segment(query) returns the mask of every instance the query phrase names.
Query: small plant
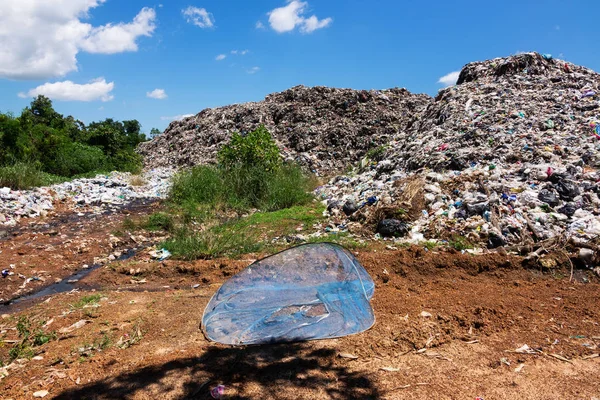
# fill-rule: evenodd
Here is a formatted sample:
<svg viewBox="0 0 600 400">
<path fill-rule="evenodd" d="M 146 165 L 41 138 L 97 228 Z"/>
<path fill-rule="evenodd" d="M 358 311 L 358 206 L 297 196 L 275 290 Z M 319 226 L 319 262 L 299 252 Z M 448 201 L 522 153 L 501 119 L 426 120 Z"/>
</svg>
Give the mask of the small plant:
<svg viewBox="0 0 600 400">
<path fill-rule="evenodd" d="M 469 242 L 465 237 L 459 236 L 455 235 L 457 236 L 453 236 L 453 238 L 449 240 L 449 245 L 453 248 L 459 251 L 461 251 L 474 248 L 473 244 Z"/>
<path fill-rule="evenodd" d="M 88 305 L 93 305 L 98 303 L 102 297 L 102 295 L 98 294 L 94 294 L 92 295 L 84 296 L 77 302 L 72 305 L 73 308 L 77 309 L 81 309 Z"/>
<path fill-rule="evenodd" d="M 27 316 L 20 316 L 18 320 L 16 328 L 20 339 L 9 351 L 10 362 L 16 359 L 23 358 L 32 358 L 35 354 L 35 348 L 43 345 L 57 338 L 56 332 L 52 331 L 47 332 L 42 329 L 43 323 L 39 323 L 37 329 L 34 329 L 34 322 Z"/>
<path fill-rule="evenodd" d="M 261 248 L 261 245 L 256 239 L 235 231 L 224 229 L 217 228 L 194 233 L 184 228 L 179 230 L 174 236 L 163 244 L 163 247 L 170 251 L 175 257 L 184 260 L 207 259 L 213 258 L 225 255 L 234 256 L 241 254 L 257 251 Z"/>
<path fill-rule="evenodd" d="M 432 250 L 438 247 L 439 245 L 439 243 L 435 241 L 426 241 L 422 243 L 423 247 L 427 249 L 428 250 Z"/>
<path fill-rule="evenodd" d="M 370 160 L 377 161 L 381 161 L 385 155 L 386 149 L 387 151 L 387 146 L 382 145 L 369 149 L 365 155 L 365 157 L 369 159 Z"/>
<path fill-rule="evenodd" d="M 159 212 L 151 214 L 146 222 L 143 226 L 146 229 L 152 231 L 157 231 L 161 230 L 168 231 L 172 231 L 174 227 L 174 223 L 173 218 L 169 215 L 165 213 Z"/>
</svg>

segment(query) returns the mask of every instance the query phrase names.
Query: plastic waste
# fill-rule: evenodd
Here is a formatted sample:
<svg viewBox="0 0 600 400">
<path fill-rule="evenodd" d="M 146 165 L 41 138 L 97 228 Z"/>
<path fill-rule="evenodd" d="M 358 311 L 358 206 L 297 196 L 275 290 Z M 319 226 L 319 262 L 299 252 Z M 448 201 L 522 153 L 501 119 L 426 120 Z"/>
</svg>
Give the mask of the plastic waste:
<svg viewBox="0 0 600 400">
<path fill-rule="evenodd" d="M 377 229 L 377 233 L 384 237 L 399 237 L 404 236 L 408 233 L 409 229 L 407 224 L 403 222 L 396 219 L 384 219 L 378 223 Z"/>
<path fill-rule="evenodd" d="M 211 389 L 210 393 L 212 398 L 217 399 L 221 399 L 223 396 L 225 392 L 225 386 L 223 385 L 219 385 Z"/>
<path fill-rule="evenodd" d="M 338 245 L 329 243 L 318 243 L 298 246 L 257 261 L 224 283 L 207 304 L 202 320 L 202 328 L 207 338 L 216 342 L 233 345 L 259 344 L 332 338 L 355 334 L 369 329 L 374 323 L 374 315 L 369 301 L 374 294 L 374 281 L 349 251 Z"/>
</svg>

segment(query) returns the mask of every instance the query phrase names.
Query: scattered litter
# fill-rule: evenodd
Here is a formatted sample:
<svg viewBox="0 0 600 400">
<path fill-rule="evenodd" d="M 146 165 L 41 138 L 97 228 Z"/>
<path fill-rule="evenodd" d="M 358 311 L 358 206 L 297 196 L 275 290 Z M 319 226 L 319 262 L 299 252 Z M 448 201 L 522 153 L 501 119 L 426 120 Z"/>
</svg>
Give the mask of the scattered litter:
<svg viewBox="0 0 600 400">
<path fill-rule="evenodd" d="M 583 360 L 591 359 L 600 357 L 600 354 L 596 353 L 595 354 L 587 355 L 582 357 Z"/>
<path fill-rule="evenodd" d="M 69 333 L 81 328 L 87 324 L 93 322 L 89 320 L 81 320 L 73 324 L 68 327 L 66 327 L 59 329 L 59 333 Z"/>
<path fill-rule="evenodd" d="M 421 317 L 428 318 L 432 317 L 432 314 L 426 311 L 422 311 L 420 314 Z"/>
<path fill-rule="evenodd" d="M 381 367 L 380 369 L 387 372 L 395 372 L 400 371 L 400 368 L 392 367 Z"/>
<path fill-rule="evenodd" d="M 522 363 L 520 364 L 515 368 L 514 372 L 519 373 L 521 372 L 525 365 L 526 364 Z"/>
<path fill-rule="evenodd" d="M 46 390 L 41 390 L 33 393 L 33 397 L 36 398 L 43 398 L 49 394 L 50 393 Z"/>
<path fill-rule="evenodd" d="M 338 356 L 342 358 L 354 359 L 358 359 L 359 357 L 353 354 L 349 353 L 338 353 Z"/>
<path fill-rule="evenodd" d="M 566 358 L 565 357 L 558 354 L 554 354 L 554 353 L 552 354 L 548 354 L 549 356 L 557 359 L 564 362 L 572 363 L 572 361 Z"/>
<path fill-rule="evenodd" d="M 518 348 L 513 352 L 524 354 L 535 354 L 539 353 L 535 350 L 531 348 L 526 344 L 525 344 L 519 348 Z"/>
<path fill-rule="evenodd" d="M 154 259 L 159 259 L 157 260 L 162 261 L 168 258 L 172 255 L 169 251 L 163 248 L 159 250 L 157 250 L 151 251 L 150 254 Z"/>
</svg>

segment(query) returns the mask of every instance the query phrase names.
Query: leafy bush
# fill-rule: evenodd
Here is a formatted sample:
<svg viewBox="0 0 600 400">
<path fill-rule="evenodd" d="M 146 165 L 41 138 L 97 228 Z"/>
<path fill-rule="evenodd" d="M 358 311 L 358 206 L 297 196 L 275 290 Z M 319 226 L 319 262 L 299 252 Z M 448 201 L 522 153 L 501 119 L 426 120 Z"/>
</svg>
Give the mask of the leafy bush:
<svg viewBox="0 0 600 400">
<path fill-rule="evenodd" d="M 276 144 L 264 126 L 244 136 L 234 134 L 230 142 L 218 152 L 219 166 L 198 166 L 186 171 L 181 172 L 175 177 L 169 198 L 178 205 L 205 204 L 213 206 L 222 205 L 237 210 L 246 210 L 250 208 L 258 208 L 264 211 L 271 211 L 308 203 L 312 198 L 310 192 L 314 185 L 313 178 L 303 173 L 302 169 L 297 165 L 285 163 L 281 160 Z"/>
<path fill-rule="evenodd" d="M 75 142 L 71 142 L 65 144 L 59 148 L 54 156 L 46 164 L 46 170 L 57 175 L 69 177 L 90 172 L 111 169 L 107 158 L 102 149 Z"/>
<path fill-rule="evenodd" d="M 231 138 L 229 143 L 223 146 L 218 154 L 218 161 L 221 167 L 226 169 L 238 167 L 254 167 L 268 171 L 276 169 L 281 165 L 281 158 L 278 147 L 268 131 L 264 126 L 260 126 L 259 128 L 245 135 L 234 133 Z"/>
</svg>

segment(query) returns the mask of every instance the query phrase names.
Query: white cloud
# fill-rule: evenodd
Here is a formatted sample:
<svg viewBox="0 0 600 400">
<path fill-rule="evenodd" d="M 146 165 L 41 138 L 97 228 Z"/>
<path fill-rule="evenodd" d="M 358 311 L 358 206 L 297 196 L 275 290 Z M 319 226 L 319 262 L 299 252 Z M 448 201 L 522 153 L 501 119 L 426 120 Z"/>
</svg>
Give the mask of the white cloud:
<svg viewBox="0 0 600 400">
<path fill-rule="evenodd" d="M 105 54 L 137 50 L 137 39 L 142 36 L 151 36 L 155 28 L 154 22 L 156 17 L 155 10 L 148 8 L 143 8 L 131 23 L 108 24 L 96 27 L 81 21 L 88 17 L 90 10 L 103 4 L 107 0 L 2 0 L 0 16 L 0 77 L 12 79 L 43 79 L 51 77 L 63 76 L 72 71 L 77 70 L 77 56 L 80 51 Z"/>
<path fill-rule="evenodd" d="M 332 20 L 331 18 L 326 18 L 322 20 L 318 20 L 314 15 L 304 20 L 304 22 L 300 28 L 300 31 L 304 33 L 310 33 L 318 29 L 324 28 L 331 24 Z"/>
<path fill-rule="evenodd" d="M 248 70 L 247 71 L 248 74 L 253 74 L 257 73 L 260 69 L 259 67 L 255 66 Z"/>
<path fill-rule="evenodd" d="M 148 8 L 143 8 L 136 16 L 131 23 L 120 23 L 116 25 L 108 24 L 100 27 L 92 28 L 89 34 L 81 44 L 81 49 L 90 53 L 113 54 L 128 51 L 137 51 L 138 47 L 136 41 L 137 38 L 143 36 L 151 36 L 156 26 L 154 22 L 156 18 L 156 13 L 154 9 Z"/>
<path fill-rule="evenodd" d="M 148 98 L 158 99 L 160 100 L 165 99 L 168 97 L 164 89 L 158 89 L 158 88 L 150 92 L 147 92 L 146 94 Z"/>
<path fill-rule="evenodd" d="M 450 86 L 455 85 L 457 81 L 460 74 L 460 71 L 453 71 L 444 76 L 440 78 L 439 77 L 438 83 L 442 84 L 446 87 Z"/>
<path fill-rule="evenodd" d="M 220 54 L 215 57 L 216 62 L 217 61 L 221 61 L 224 60 L 227 56 L 224 54 Z"/>
<path fill-rule="evenodd" d="M 247 50 L 231 50 L 230 54 L 231 53 L 233 55 L 245 55 L 249 53 L 249 50 L 245 49 Z"/>
<path fill-rule="evenodd" d="M 255 25 L 256 30 L 257 29 L 261 29 L 259 30 L 265 29 L 265 28 L 264 24 L 260 21 L 257 21 Z"/>
<path fill-rule="evenodd" d="M 114 82 L 108 82 L 103 78 L 98 78 L 86 84 L 77 84 L 71 81 L 66 81 L 51 83 L 46 83 L 30 90 L 26 93 L 19 93 L 19 97 L 24 98 L 31 98 L 40 95 L 45 95 L 53 100 L 66 101 L 84 101 L 86 102 L 100 100 L 104 102 L 112 100 L 115 97 L 110 93 L 114 88 Z"/>
<path fill-rule="evenodd" d="M 170 116 L 164 116 L 160 117 L 161 120 L 168 121 L 180 121 L 186 118 L 194 116 L 196 114 L 180 114 L 182 115 Z"/>
<path fill-rule="evenodd" d="M 318 29 L 324 28 L 328 26 L 333 22 L 332 18 L 327 18 L 319 20 L 314 14 L 306 19 L 303 15 L 307 9 L 308 3 L 297 0 L 288 1 L 288 5 L 273 10 L 268 13 L 270 26 L 274 30 L 279 33 L 289 32 L 298 27 L 302 33 L 311 33 Z"/>
<path fill-rule="evenodd" d="M 187 22 L 192 24 L 201 28 L 212 28 L 214 25 L 214 19 L 212 15 L 205 10 L 207 9 L 190 6 L 185 9 L 182 12 Z"/>
</svg>

